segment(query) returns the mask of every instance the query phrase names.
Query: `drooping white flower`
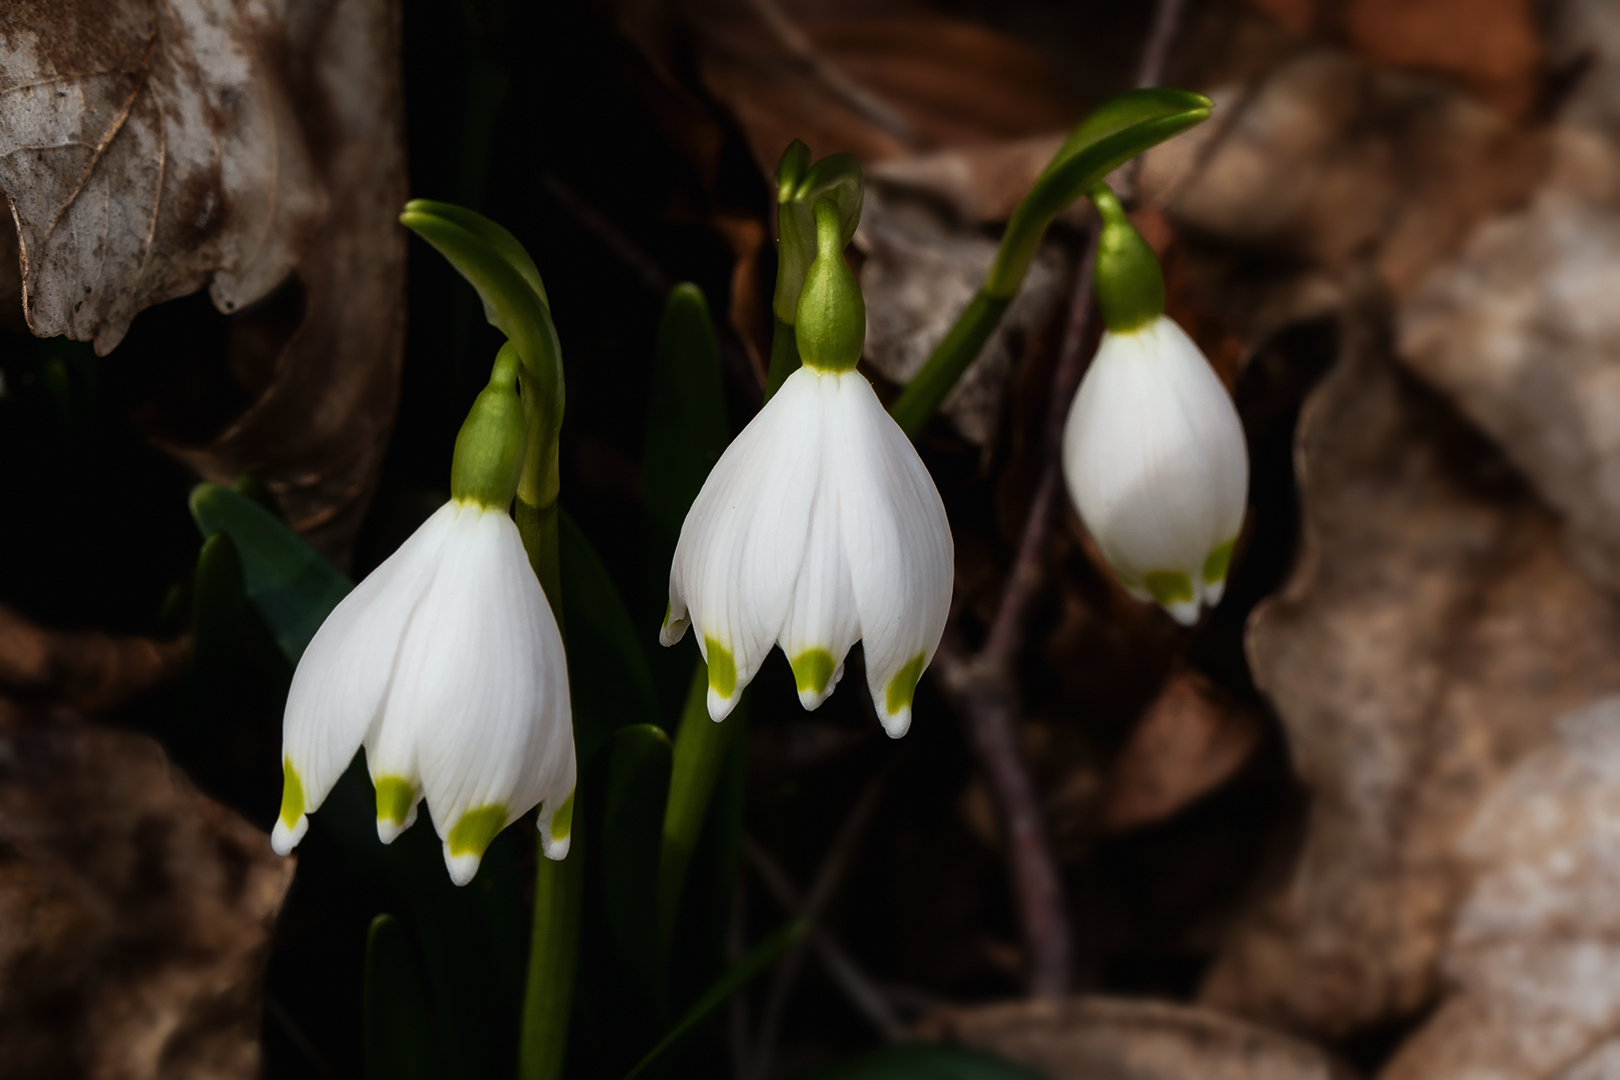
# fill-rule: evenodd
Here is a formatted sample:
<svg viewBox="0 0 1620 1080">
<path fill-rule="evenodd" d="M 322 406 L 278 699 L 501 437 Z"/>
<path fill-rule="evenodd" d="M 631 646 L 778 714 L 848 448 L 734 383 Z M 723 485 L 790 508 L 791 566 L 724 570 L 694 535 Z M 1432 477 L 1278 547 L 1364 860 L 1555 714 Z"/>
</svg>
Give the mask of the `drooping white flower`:
<svg viewBox="0 0 1620 1080">
<path fill-rule="evenodd" d="M 1077 392 L 1064 429 L 1062 461 L 1068 488 L 1086 527 L 1126 588 L 1141 600 L 1155 600 L 1183 625 L 1197 622 L 1201 604 L 1215 605 L 1222 595 L 1233 547 L 1243 520 L 1247 494 L 1248 462 L 1243 430 L 1230 396 L 1195 343 L 1170 319 L 1160 314 L 1135 330 L 1105 333 L 1098 351 Z"/>
<path fill-rule="evenodd" d="M 789 658 L 804 708 L 814 709 L 832 692 L 842 675 L 846 652 L 863 639 L 868 685 L 887 733 L 898 738 L 909 728 L 913 691 L 942 637 L 952 592 L 954 548 L 943 505 L 927 469 L 863 376 L 854 370 L 828 371 L 807 365 L 794 372 L 716 463 L 684 522 L 671 569 L 669 611 L 660 634 L 664 645 L 674 644 L 692 624 L 709 669 L 708 709 L 717 722 L 727 716 L 775 643 Z"/>
<path fill-rule="evenodd" d="M 561 860 L 568 852 L 576 771 L 566 659 L 557 621 L 526 555 L 517 526 L 509 515 L 525 439 L 516 388 L 516 354 L 504 352 L 457 440 L 451 499 L 336 607 L 311 640 L 295 671 L 283 718 L 284 795 L 271 844 L 286 855 L 306 833 L 309 821 L 362 745 L 376 792 L 378 837 L 388 844 L 413 823 L 424 796 L 455 884 L 470 882 L 488 845 L 502 828 L 537 805 L 543 854 Z"/>
</svg>

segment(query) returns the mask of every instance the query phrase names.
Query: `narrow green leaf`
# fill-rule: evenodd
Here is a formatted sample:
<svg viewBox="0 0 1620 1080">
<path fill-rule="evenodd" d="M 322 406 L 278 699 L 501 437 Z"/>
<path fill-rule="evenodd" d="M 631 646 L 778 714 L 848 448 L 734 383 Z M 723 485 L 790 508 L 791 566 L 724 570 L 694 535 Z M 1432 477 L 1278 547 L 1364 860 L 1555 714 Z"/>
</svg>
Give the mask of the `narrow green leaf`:
<svg viewBox="0 0 1620 1080">
<path fill-rule="evenodd" d="M 807 924 L 801 919 L 795 919 L 782 927 L 757 945 L 703 995 L 670 1030 L 658 1044 L 625 1076 L 624 1080 L 632 1080 L 700 1024 L 735 993 L 760 974 L 788 947 L 804 934 Z"/>
<path fill-rule="evenodd" d="M 585 860 L 583 848 L 586 836 L 583 793 L 576 788 L 570 855 L 557 862 L 542 857 L 538 860 L 526 988 L 523 999 L 518 1072 L 519 1080 L 559 1080 L 563 1073 L 578 964 Z"/>
<path fill-rule="evenodd" d="M 608 926 L 622 960 L 639 984 L 657 1031 L 667 1024 L 667 995 L 659 927 L 657 893 L 660 847 L 672 759 L 671 743 L 660 727 L 650 724 L 636 724 L 617 730 L 612 740 L 603 836 L 603 864 Z"/>
<path fill-rule="evenodd" d="M 1177 89 L 1132 90 L 1104 103 L 1077 126 L 1011 216 L 994 263 L 983 285 L 923 366 L 889 408 L 901 428 L 914 438 L 978 355 L 1020 287 L 1052 220 L 1085 192 L 1131 158 L 1207 119 L 1214 104 L 1202 95 Z"/>
<path fill-rule="evenodd" d="M 734 736 L 746 727 L 746 697 L 722 723 L 714 723 L 707 711 L 708 673 L 700 658 L 694 671 L 674 746 L 673 767 L 668 790 L 668 805 L 662 817 L 663 835 L 657 886 L 659 926 L 665 948 L 672 940 L 687 870 L 701 833 L 717 779 Z"/>
<path fill-rule="evenodd" d="M 415 198 L 406 204 L 403 213 L 440 218 L 470 233 L 486 245 L 512 267 L 549 308 L 549 300 L 536 264 L 525 248 L 508 230 L 478 212 L 450 203 Z"/>
<path fill-rule="evenodd" d="M 1043 1080 L 1042 1075 L 981 1050 L 945 1044 L 912 1043 L 887 1046 L 816 1071 L 808 1080 Z"/>
<path fill-rule="evenodd" d="M 364 1060 L 366 1080 L 437 1080 L 446 1075 L 435 1040 L 431 991 L 420 953 L 407 928 L 387 913 L 378 915 L 371 924 L 367 940 L 363 1008 Z"/>
<path fill-rule="evenodd" d="M 205 538 L 221 532 L 229 535 L 240 558 L 246 591 L 266 623 L 283 653 L 295 663 L 328 614 L 352 587 L 350 581 L 304 541 L 295 531 L 248 498 L 225 487 L 203 482 L 194 489 L 190 498 L 190 510 Z"/>
<path fill-rule="evenodd" d="M 657 698 L 646 658 L 629 615 L 607 571 L 584 534 L 565 512 L 559 517 L 563 602 L 568 630 L 568 661 L 573 705 L 577 761 L 582 769 L 618 728 L 626 724 L 657 722 L 658 714 Z"/>
</svg>

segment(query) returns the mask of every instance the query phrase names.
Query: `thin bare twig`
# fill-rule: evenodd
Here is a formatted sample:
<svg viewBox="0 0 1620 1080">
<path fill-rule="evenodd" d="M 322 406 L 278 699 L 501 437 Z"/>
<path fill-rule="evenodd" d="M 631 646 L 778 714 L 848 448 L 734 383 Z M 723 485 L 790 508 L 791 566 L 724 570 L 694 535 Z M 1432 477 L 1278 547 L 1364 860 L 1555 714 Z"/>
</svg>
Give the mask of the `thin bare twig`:
<svg viewBox="0 0 1620 1080">
<path fill-rule="evenodd" d="M 1034 784 L 1019 740 L 1018 717 L 1020 709 L 1016 663 L 1022 650 L 1028 616 L 1044 579 L 1044 555 L 1060 488 L 1061 439 L 1064 421 L 1084 367 L 1083 349 L 1088 339 L 1097 232 L 1093 229 L 1075 280 L 1063 342 L 1054 374 L 1042 447 L 1040 477 L 1002 596 L 981 651 L 970 656 L 954 628 L 948 631 L 935 660 L 941 683 L 963 714 L 1002 826 L 1027 955 L 1029 992 L 1036 998 L 1057 998 L 1069 993 L 1072 982 L 1074 941 L 1061 879 L 1046 833 Z M 1160 0 L 1138 72 L 1138 86 L 1156 85 L 1161 78 L 1184 8 L 1184 0 Z"/>
<path fill-rule="evenodd" d="M 814 882 L 799 913 L 809 927 L 813 929 L 841 883 L 865 827 L 877 805 L 886 777 L 886 772 L 881 772 L 869 781 L 841 826 L 818 871 Z M 757 1080 L 768 1078 L 783 1010 L 802 963 L 805 945 L 802 937 L 778 963 L 757 1036 L 752 1076 Z"/>
<path fill-rule="evenodd" d="M 905 1030 L 883 993 L 858 965 L 826 927 L 818 923 L 808 929 L 808 938 L 822 964 L 855 1008 L 890 1042 L 903 1038 Z M 803 902 L 786 871 L 774 857 L 751 837 L 745 835 L 742 842 L 744 855 L 762 882 L 785 911 L 796 912 L 802 907 Z"/>
</svg>

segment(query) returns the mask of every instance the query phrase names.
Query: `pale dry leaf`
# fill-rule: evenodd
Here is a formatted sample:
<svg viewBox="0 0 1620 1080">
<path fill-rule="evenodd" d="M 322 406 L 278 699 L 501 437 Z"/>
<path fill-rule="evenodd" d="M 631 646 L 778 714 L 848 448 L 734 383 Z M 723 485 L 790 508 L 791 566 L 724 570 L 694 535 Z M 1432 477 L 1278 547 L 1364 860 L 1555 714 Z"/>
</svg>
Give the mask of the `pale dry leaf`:
<svg viewBox="0 0 1620 1080">
<path fill-rule="evenodd" d="M 1091 997 L 1056 1001 L 1033 1001 L 945 1011 L 920 1023 L 917 1034 L 928 1040 L 955 1042 L 990 1051 L 1025 1066 L 1052 1080 L 1209 1080 L 1351 1080 L 1352 1073 L 1318 1049 L 1288 1036 L 1208 1010 L 1163 1002 Z"/>
<path fill-rule="evenodd" d="M 1441 951 L 1469 878 L 1457 845 L 1481 804 L 1523 757 L 1546 742 L 1559 713 L 1620 687 L 1620 602 L 1593 588 L 1565 553 L 1558 525 L 1496 451 L 1443 400 L 1402 370 L 1389 353 L 1377 306 L 1347 313 L 1345 354 L 1308 401 L 1295 444 L 1304 519 L 1301 559 L 1283 592 L 1264 603 L 1250 619 L 1247 644 L 1252 671 L 1284 725 L 1295 770 L 1313 797 L 1307 835 L 1290 879 L 1243 917 L 1223 947 L 1202 991 L 1206 1003 L 1289 1027 L 1337 1038 L 1371 1023 L 1413 1014 L 1437 998 Z"/>
<path fill-rule="evenodd" d="M 94 1080 L 248 1080 L 259 1075 L 260 995 L 272 924 L 292 877 L 294 863 L 272 854 L 267 836 L 189 787 L 151 739 L 86 724 L 66 713 L 41 716 L 0 698 L 0 843 L 7 855 L 0 869 L 0 1041 L 8 1080 L 42 1080 L 69 1075 Z"/>
<path fill-rule="evenodd" d="M 1561 31 L 1566 52 L 1585 47 L 1598 59 L 1569 106 L 1569 118 L 1555 129 L 1553 170 L 1528 209 L 1481 225 L 1460 255 L 1435 269 L 1399 311 L 1399 348 L 1404 359 L 1457 402 L 1460 408 L 1495 439 L 1569 524 L 1572 548 L 1587 571 L 1611 588 L 1620 589 L 1620 312 L 1611 300 L 1620 285 L 1620 149 L 1610 133 L 1609 118 L 1620 114 L 1620 25 L 1606 4 L 1574 3 L 1566 6 Z"/>
<path fill-rule="evenodd" d="M 34 334 L 93 340 L 99 353 L 113 349 L 142 308 L 205 287 L 221 312 L 250 311 L 228 365 L 255 401 L 220 433 L 200 443 L 183 437 L 185 416 L 154 424 L 153 437 L 207 478 L 225 482 L 252 471 L 271 484 L 294 525 L 335 558 L 343 559 L 369 497 L 392 424 L 403 339 L 404 236 L 395 219 L 406 195 L 397 0 L 252 0 L 18 0 L 0 12 L 0 186 L 9 198 L 20 244 L 27 319 Z M 286 282 L 275 311 L 250 307 Z"/>
<path fill-rule="evenodd" d="M 95 713 L 111 709 L 139 693 L 179 675 L 189 654 L 189 638 L 161 642 L 142 637 L 118 638 L 99 633 L 58 633 L 37 627 L 5 608 L 0 606 L 0 686 L 45 695 Z"/>
<path fill-rule="evenodd" d="M 1602 1044 L 1620 1025 L 1620 910 L 1613 901 L 1620 884 L 1620 698 L 1610 697 L 1561 717 L 1553 741 L 1518 764 L 1483 804 L 1461 841 L 1461 854 L 1472 879 L 1446 944 L 1443 963 L 1451 992 L 1434 1016 L 1407 1042 L 1381 1075 L 1381 1080 L 1530 1080 L 1542 1077 L 1610 1076 L 1599 1067 L 1615 1053 Z"/>
<path fill-rule="evenodd" d="M 1190 803 L 1217 788 L 1241 768 L 1259 744 L 1263 729 L 1258 713 L 1226 698 L 1206 677 L 1192 670 L 1176 674 L 1144 712 L 1109 771 L 1097 815 L 1097 826 L 1105 832 L 1119 832 L 1166 819 Z"/>
</svg>

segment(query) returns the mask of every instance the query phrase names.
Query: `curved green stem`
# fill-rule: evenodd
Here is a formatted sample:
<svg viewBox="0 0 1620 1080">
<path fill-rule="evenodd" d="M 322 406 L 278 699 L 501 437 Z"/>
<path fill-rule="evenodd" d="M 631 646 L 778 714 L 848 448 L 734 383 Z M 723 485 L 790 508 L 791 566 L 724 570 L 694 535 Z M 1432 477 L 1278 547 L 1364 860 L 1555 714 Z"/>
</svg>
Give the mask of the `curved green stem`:
<svg viewBox="0 0 1620 1080">
<path fill-rule="evenodd" d="M 1180 90 L 1148 89 L 1126 92 L 1103 104 L 1077 127 L 1012 214 L 993 265 L 978 293 L 890 409 L 907 434 L 916 435 L 979 353 L 1021 285 L 1053 219 L 1116 168 L 1137 155 L 1208 118 L 1214 104 L 1202 95 Z"/>
</svg>

